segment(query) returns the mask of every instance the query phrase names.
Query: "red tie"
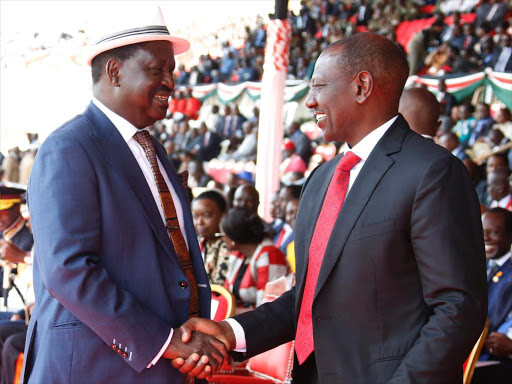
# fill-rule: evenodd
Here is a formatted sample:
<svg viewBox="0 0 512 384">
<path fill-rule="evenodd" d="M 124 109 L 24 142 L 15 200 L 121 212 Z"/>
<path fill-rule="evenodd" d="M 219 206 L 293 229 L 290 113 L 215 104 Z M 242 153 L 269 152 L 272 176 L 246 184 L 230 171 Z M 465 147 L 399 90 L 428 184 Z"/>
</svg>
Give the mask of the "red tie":
<svg viewBox="0 0 512 384">
<path fill-rule="evenodd" d="M 351 152 L 347 152 L 340 161 L 335 171 L 328 188 L 319 217 L 318 217 L 309 250 L 309 257 L 306 280 L 298 322 L 295 343 L 295 347 L 299 363 L 302 364 L 314 350 L 314 346 L 312 316 L 312 305 L 320 269 L 328 242 L 333 228 L 346 196 L 349 185 L 349 179 L 350 171 L 361 159 L 356 155 Z"/>
</svg>

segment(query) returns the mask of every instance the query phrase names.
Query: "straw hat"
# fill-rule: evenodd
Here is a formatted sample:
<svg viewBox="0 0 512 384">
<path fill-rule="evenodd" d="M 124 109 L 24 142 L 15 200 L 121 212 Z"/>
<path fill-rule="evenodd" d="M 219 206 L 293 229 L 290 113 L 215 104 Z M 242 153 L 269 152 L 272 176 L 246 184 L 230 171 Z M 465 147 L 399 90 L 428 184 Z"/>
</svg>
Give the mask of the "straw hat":
<svg viewBox="0 0 512 384">
<path fill-rule="evenodd" d="M 99 26 L 97 31 L 93 31 L 92 35 L 91 43 L 87 48 L 87 61 L 90 66 L 92 59 L 101 53 L 116 48 L 127 45 L 151 41 L 168 41 L 172 42 L 175 55 L 185 52 L 189 49 L 190 44 L 187 40 L 177 37 L 171 36 L 167 27 L 161 10 L 159 6 L 154 5 L 125 2 L 119 8 L 116 13 L 116 17 L 100 23 L 94 23 Z"/>
</svg>

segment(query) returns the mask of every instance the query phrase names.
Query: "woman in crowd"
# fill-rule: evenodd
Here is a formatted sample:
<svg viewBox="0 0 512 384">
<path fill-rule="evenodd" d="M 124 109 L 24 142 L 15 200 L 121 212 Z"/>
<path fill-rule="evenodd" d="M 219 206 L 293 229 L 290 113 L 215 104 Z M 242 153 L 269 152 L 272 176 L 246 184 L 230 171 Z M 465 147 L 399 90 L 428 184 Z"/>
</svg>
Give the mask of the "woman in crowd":
<svg viewBox="0 0 512 384">
<path fill-rule="evenodd" d="M 284 254 L 269 241 L 265 238 L 264 225 L 261 219 L 256 214 L 249 214 L 240 208 L 231 208 L 221 221 L 221 226 L 226 244 L 231 253 L 229 260 L 229 266 L 224 286 L 233 293 L 237 300 L 238 312 L 244 311 L 244 309 L 258 307 L 262 302 L 266 283 L 290 274 L 290 268 Z"/>
<path fill-rule="evenodd" d="M 222 193 L 215 190 L 207 190 L 195 198 L 192 203 L 192 212 L 195 228 L 199 238 L 198 240 L 205 264 L 205 267 L 211 284 L 216 284 L 223 285 L 225 280 L 228 264 L 229 252 L 224 241 L 220 235 L 220 222 L 227 210 L 227 203 Z"/>
</svg>

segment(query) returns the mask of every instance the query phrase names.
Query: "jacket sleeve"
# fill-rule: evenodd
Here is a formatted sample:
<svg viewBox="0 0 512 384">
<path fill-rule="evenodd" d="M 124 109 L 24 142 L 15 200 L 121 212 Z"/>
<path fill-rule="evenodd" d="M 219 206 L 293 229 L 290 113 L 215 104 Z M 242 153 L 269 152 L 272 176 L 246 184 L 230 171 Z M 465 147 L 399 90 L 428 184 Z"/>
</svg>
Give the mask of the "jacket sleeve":
<svg viewBox="0 0 512 384">
<path fill-rule="evenodd" d="M 485 255 L 479 205 L 475 190 L 463 163 L 449 153 L 433 160 L 425 169 L 418 186 L 411 215 L 411 239 L 423 290 L 423 297 L 432 314 L 427 323 L 422 329 L 418 338 L 398 368 L 390 383 L 414 382 L 419 383 L 455 383 L 461 373 L 463 363 L 483 330 L 487 314 L 487 286 L 485 270 Z"/>
</svg>

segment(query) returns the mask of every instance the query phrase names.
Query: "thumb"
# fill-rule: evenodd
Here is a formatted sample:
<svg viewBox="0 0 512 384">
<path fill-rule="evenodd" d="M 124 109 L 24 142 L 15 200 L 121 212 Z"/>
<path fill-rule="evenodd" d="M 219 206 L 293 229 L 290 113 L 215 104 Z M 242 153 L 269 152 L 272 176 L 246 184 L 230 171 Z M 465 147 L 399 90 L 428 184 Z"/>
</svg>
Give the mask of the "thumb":
<svg viewBox="0 0 512 384">
<path fill-rule="evenodd" d="M 190 319 L 179 328 L 181 333 L 182 343 L 187 343 L 190 339 L 192 335 L 192 332 L 194 329 L 192 322 L 195 319 Z"/>
</svg>

